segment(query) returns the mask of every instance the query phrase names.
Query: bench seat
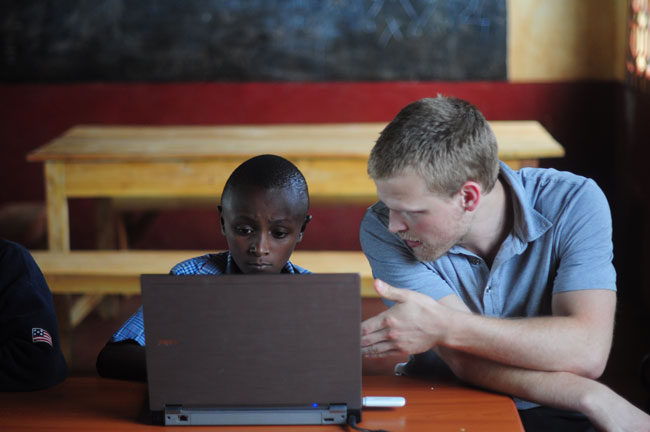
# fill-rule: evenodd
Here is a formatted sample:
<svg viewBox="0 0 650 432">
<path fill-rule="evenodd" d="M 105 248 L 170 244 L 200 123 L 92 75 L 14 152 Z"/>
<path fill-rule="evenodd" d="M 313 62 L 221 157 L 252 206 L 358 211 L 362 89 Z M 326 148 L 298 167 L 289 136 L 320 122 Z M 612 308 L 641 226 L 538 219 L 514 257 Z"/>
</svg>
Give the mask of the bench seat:
<svg viewBox="0 0 650 432">
<path fill-rule="evenodd" d="M 32 251 L 33 256 L 43 273 L 53 294 L 79 294 L 94 295 L 123 294 L 127 295 L 140 294 L 140 282 L 139 278 L 141 274 L 166 274 L 178 262 L 207 253 L 206 251 L 190 250 L 94 250 L 88 251 L 55 252 L 51 251 Z M 367 260 L 361 251 L 295 251 L 290 258 L 292 262 L 315 273 L 360 273 L 362 282 L 361 297 L 377 297 L 372 285 L 372 273 Z"/>
</svg>

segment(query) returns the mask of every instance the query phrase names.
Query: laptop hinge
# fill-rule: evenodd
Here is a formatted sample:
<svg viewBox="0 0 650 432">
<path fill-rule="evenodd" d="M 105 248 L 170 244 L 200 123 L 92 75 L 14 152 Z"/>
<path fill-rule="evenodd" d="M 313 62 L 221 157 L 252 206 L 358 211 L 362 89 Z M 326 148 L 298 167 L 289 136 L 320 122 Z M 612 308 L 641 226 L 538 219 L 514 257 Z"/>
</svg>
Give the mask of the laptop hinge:
<svg viewBox="0 0 650 432">
<path fill-rule="evenodd" d="M 184 425 L 293 425 L 316 424 L 345 424 L 347 420 L 347 406 L 343 404 L 332 404 L 327 406 L 304 407 L 252 408 L 229 408 L 225 409 L 205 408 L 185 408 L 180 405 L 166 405 L 164 412 L 164 425 Z"/>
</svg>

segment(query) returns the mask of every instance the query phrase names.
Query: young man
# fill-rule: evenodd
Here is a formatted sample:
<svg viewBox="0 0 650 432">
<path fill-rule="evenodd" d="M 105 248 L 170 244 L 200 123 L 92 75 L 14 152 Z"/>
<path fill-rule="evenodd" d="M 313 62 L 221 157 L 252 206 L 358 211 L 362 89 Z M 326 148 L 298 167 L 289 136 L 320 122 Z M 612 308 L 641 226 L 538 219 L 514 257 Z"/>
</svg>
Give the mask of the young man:
<svg viewBox="0 0 650 432">
<path fill-rule="evenodd" d="M 0 238 L 0 391 L 25 391 L 46 388 L 63 381 L 68 375 L 68 369 L 60 347 L 57 318 L 54 309 L 52 295 L 40 269 L 29 252 L 22 245 Z"/>
<path fill-rule="evenodd" d="M 422 99 L 404 108 L 382 132 L 370 155 L 368 170 L 376 184 L 379 200 L 364 216 L 360 233 L 362 247 L 374 271 L 376 291 L 394 306 L 363 323 L 362 349 L 366 356 L 381 356 L 396 353 L 418 354 L 432 350 L 460 378 L 470 383 L 515 396 L 526 430 L 603 430 L 650 431 L 650 417 L 595 380 L 604 371 L 612 341 L 616 298 L 615 273 L 612 263 L 611 218 L 607 200 L 594 181 L 568 173 L 547 169 L 512 170 L 498 160 L 496 140 L 485 118 L 473 105 L 455 98 Z"/>
<path fill-rule="evenodd" d="M 235 169 L 227 181 L 223 191 L 219 208 L 222 234 L 226 237 L 229 251 L 216 254 L 209 254 L 184 261 L 173 267 L 170 273 L 176 275 L 207 274 L 215 275 L 239 273 L 281 273 L 298 274 L 310 272 L 288 261 L 294 248 L 302 239 L 307 224 L 312 217 L 308 215 L 309 203 L 308 189 L 305 179 L 296 166 L 282 157 L 271 155 L 261 155 L 248 160 Z M 145 338 L 141 307 L 114 335 L 100 353 L 97 360 L 97 369 L 100 375 L 105 377 L 138 380 L 146 380 L 146 372 L 144 348 Z"/>
</svg>

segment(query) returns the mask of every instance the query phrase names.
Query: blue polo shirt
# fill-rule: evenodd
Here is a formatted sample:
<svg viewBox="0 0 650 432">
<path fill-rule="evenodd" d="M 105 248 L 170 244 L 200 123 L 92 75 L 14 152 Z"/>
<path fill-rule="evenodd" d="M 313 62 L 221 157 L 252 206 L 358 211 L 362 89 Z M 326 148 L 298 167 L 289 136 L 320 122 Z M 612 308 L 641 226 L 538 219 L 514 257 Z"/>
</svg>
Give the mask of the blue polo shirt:
<svg viewBox="0 0 650 432">
<path fill-rule="evenodd" d="M 611 215 L 606 197 L 594 181 L 577 175 L 552 169 L 525 168 L 515 172 L 501 162 L 500 175 L 510 192 L 515 217 L 513 229 L 502 245 L 490 269 L 481 257 L 460 246 L 455 246 L 437 260 L 424 262 L 417 260 L 408 246 L 396 235 L 388 231 L 388 209 L 381 201 L 368 209 L 362 221 L 360 236 L 362 248 L 370 263 L 374 276 L 396 287 L 412 289 L 430 296 L 437 300 L 451 294 L 458 295 L 472 312 L 495 317 L 529 317 L 551 314 L 551 298 L 553 293 L 576 290 L 593 289 L 616 290 L 616 274 L 612 262 L 613 255 Z"/>
<path fill-rule="evenodd" d="M 437 300 L 452 294 L 456 295 L 475 313 L 496 317 L 527 317 L 551 315 L 551 298 L 554 293 L 590 289 L 616 290 L 616 274 L 612 262 L 613 254 L 611 214 L 606 197 L 594 181 L 571 173 L 548 169 L 525 168 L 515 172 L 501 162 L 500 175 L 510 192 L 514 213 L 514 226 L 498 252 L 491 269 L 481 257 L 459 246 L 452 247 L 446 254 L 434 261 L 418 261 L 408 246 L 395 234 L 388 231 L 388 209 L 381 201 L 368 209 L 362 221 L 360 235 L 362 248 L 370 263 L 374 276 L 396 287 L 411 289 L 426 294 Z M 518 408 L 524 409 L 537 405 L 515 398 Z"/>
</svg>

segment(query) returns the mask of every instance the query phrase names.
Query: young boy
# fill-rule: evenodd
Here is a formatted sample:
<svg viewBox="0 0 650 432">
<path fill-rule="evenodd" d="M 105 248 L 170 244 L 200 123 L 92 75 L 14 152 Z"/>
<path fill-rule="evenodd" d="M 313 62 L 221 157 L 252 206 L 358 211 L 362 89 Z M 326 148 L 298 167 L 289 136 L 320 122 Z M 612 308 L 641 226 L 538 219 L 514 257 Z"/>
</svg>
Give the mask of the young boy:
<svg viewBox="0 0 650 432">
<path fill-rule="evenodd" d="M 221 230 L 227 241 L 229 250 L 218 254 L 209 254 L 184 261 L 174 266 L 169 273 L 176 275 L 207 274 L 268 273 L 286 273 L 293 274 L 310 273 L 304 269 L 291 263 L 289 258 L 296 244 L 301 241 L 307 224 L 312 217 L 307 214 L 309 207 L 309 199 L 306 181 L 295 165 L 281 157 L 273 155 L 261 155 L 245 161 L 231 174 L 224 188 L 219 206 Z M 146 369 L 144 348 L 145 338 L 141 306 L 113 336 L 99 354 L 96 367 L 102 377 L 136 380 L 146 380 Z"/>
</svg>

